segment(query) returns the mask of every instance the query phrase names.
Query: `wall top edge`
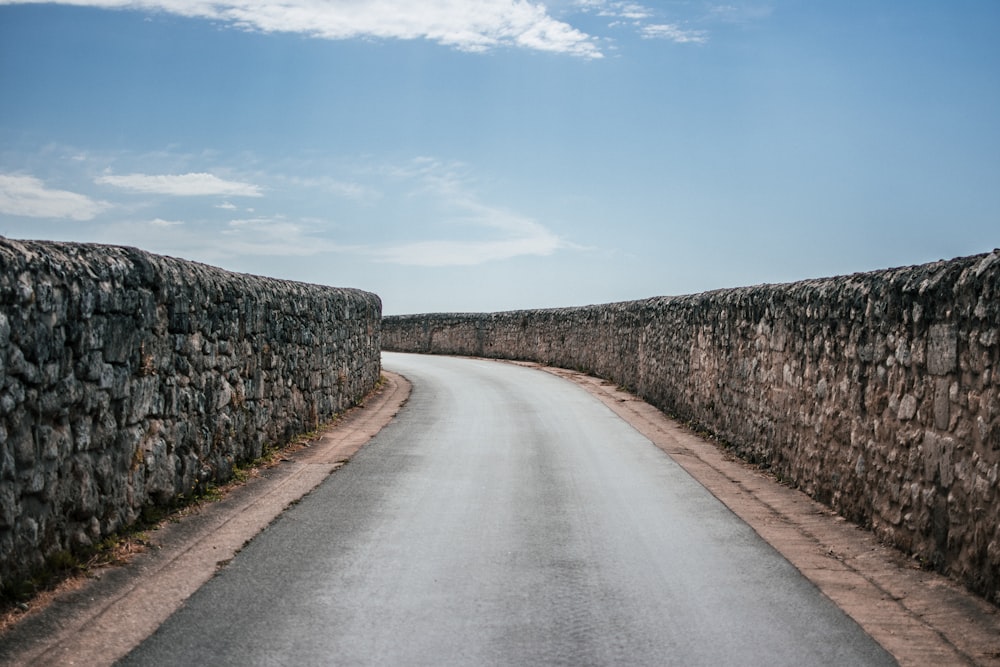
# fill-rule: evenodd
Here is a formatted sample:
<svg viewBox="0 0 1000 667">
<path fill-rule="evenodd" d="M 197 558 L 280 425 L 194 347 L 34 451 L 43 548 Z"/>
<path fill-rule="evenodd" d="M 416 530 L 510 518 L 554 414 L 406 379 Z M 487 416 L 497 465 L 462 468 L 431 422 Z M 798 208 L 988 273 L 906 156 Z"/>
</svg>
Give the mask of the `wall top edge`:
<svg viewBox="0 0 1000 667">
<path fill-rule="evenodd" d="M 164 271 L 179 270 L 191 270 L 222 279 L 250 281 L 263 285 L 297 289 L 335 291 L 346 296 L 350 295 L 377 305 L 381 309 L 381 298 L 373 292 L 353 287 L 339 287 L 227 270 L 216 266 L 182 258 L 154 253 L 132 246 L 110 244 L 17 239 L 0 236 L 0 266 L 8 271 L 10 262 L 31 262 L 40 261 L 56 264 L 62 261 L 88 261 L 99 262 L 103 259 L 109 262 L 126 262 L 132 264 L 153 264 L 156 268 Z"/>
<path fill-rule="evenodd" d="M 633 308 L 645 306 L 652 307 L 669 303 L 695 303 L 707 299 L 743 298 L 766 293 L 793 293 L 801 291 L 819 291 L 846 286 L 867 294 L 877 284 L 896 283 L 905 291 L 920 291 L 936 287 L 943 282 L 954 284 L 981 277 L 988 273 L 987 280 L 1000 281 L 1000 247 L 990 252 L 921 264 L 869 271 L 822 278 L 813 278 L 784 283 L 764 283 L 755 285 L 717 289 L 693 294 L 649 297 L 642 299 L 576 306 L 487 312 L 441 312 L 401 314 L 384 316 L 386 320 L 404 320 L 432 317 L 436 319 L 466 319 L 492 316 L 515 317 L 522 315 L 556 314 L 597 309 Z"/>
</svg>

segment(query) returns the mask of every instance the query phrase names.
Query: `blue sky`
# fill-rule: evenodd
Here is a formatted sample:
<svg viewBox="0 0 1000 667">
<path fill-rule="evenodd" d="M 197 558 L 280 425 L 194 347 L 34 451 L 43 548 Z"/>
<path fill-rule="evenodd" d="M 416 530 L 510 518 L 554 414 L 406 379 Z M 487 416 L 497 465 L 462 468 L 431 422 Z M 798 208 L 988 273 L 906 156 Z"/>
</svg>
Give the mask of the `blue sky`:
<svg viewBox="0 0 1000 667">
<path fill-rule="evenodd" d="M 0 2 L 0 236 L 123 244 L 245 272 L 376 291 L 386 312 L 475 311 L 578 305 L 851 273 L 990 251 L 1000 242 L 1000 3 L 993 0 L 753 0 L 626 2 L 595 0 L 526 1 L 294 0 L 76 0 L 58 3 Z"/>
</svg>

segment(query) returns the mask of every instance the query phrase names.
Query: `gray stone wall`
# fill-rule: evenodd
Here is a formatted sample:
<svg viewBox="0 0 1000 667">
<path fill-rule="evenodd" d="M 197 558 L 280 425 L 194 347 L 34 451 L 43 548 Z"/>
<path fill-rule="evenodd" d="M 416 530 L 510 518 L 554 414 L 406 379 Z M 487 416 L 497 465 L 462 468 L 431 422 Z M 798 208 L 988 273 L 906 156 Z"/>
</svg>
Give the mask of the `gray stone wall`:
<svg viewBox="0 0 1000 667">
<path fill-rule="evenodd" d="M 919 266 L 783 285 L 748 287 L 693 295 L 577 308 L 482 314 L 439 314 L 387 317 L 383 322 L 383 347 L 388 350 L 460 354 L 529 360 L 587 371 L 627 387 L 663 410 L 709 429 L 748 461 L 756 462 L 930 566 L 950 574 L 997 604 L 1000 598 L 1000 250 L 994 253 Z"/>
<path fill-rule="evenodd" d="M 27 575 L 56 552 L 84 547 L 132 523 L 147 504 L 166 504 L 176 497 L 230 477 L 234 464 L 258 458 L 267 445 L 284 443 L 347 408 L 373 388 L 380 375 L 380 300 L 373 294 L 244 275 L 122 247 L 0 240 L 0 584 Z"/>
</svg>

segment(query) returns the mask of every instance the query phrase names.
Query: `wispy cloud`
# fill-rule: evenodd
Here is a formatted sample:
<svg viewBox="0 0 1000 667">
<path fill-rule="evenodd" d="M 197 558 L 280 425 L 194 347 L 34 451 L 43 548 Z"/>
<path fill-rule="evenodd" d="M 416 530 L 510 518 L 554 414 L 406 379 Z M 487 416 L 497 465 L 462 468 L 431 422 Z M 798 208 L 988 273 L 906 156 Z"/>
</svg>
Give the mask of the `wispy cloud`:
<svg viewBox="0 0 1000 667">
<path fill-rule="evenodd" d="M 84 195 L 64 190 L 50 189 L 38 178 L 25 175 L 10 175 L 0 174 L 0 214 L 38 218 L 69 219 L 79 221 L 89 221 L 112 205 L 106 202 L 94 200 Z"/>
<path fill-rule="evenodd" d="M 358 201 L 370 201 L 380 198 L 381 194 L 374 188 L 368 185 L 349 180 L 342 180 L 325 176 L 319 177 L 299 177 L 281 176 L 277 177 L 283 186 L 295 188 L 305 188 L 319 190 L 339 198 Z"/>
<path fill-rule="evenodd" d="M 204 196 L 208 195 L 262 197 L 260 186 L 241 182 L 224 180 L 210 173 L 192 173 L 172 175 L 151 175 L 136 173 L 124 175 L 105 175 L 94 180 L 97 184 L 108 185 L 138 192 L 161 194 L 175 196 Z"/>
<path fill-rule="evenodd" d="M 770 3 L 740 3 L 738 4 L 721 4 L 710 6 L 709 11 L 712 18 L 728 23 L 749 23 L 766 18 L 772 14 L 774 9 Z"/>
<path fill-rule="evenodd" d="M 426 197 L 437 201 L 442 212 L 441 226 L 452 230 L 460 239 L 451 238 L 408 241 L 370 249 L 367 253 L 380 262 L 422 267 L 467 266 L 525 256 L 546 256 L 564 248 L 575 247 L 533 219 L 483 202 L 464 177 L 462 164 L 439 161 L 433 158 L 420 157 L 407 164 L 386 170 L 392 177 L 406 180 L 411 183 L 411 196 Z M 423 237 L 429 235 L 429 229 L 418 230 Z"/>
<path fill-rule="evenodd" d="M 702 30 L 686 30 L 681 28 L 675 24 L 649 24 L 641 27 L 640 33 L 644 38 L 653 39 L 666 39 L 679 44 L 702 44 L 708 41 L 707 32 Z"/>
<path fill-rule="evenodd" d="M 171 221 L 165 220 L 161 218 L 154 218 L 149 224 L 155 227 L 161 227 L 165 228 L 181 226 L 185 224 L 184 222 L 180 221 Z"/>
<path fill-rule="evenodd" d="M 497 233 L 497 237 L 480 240 L 432 240 L 403 243 L 374 250 L 370 254 L 379 261 L 402 265 L 431 267 L 480 265 L 487 262 L 510 259 L 521 256 L 547 256 L 570 245 L 540 224 L 533 220 L 498 210 L 484 208 L 480 213 L 484 216 L 473 224 L 488 227 Z"/>
<path fill-rule="evenodd" d="M 321 223 L 309 224 L 303 221 L 292 221 L 278 215 L 271 217 L 247 218 L 220 223 L 203 219 L 184 221 L 158 218 L 142 223 L 121 220 L 98 226 L 94 232 L 96 241 L 105 243 L 134 245 L 150 251 L 220 265 L 224 265 L 249 257 L 310 257 L 329 252 L 345 252 L 351 248 L 336 244 L 324 237 Z"/>
<path fill-rule="evenodd" d="M 226 252 L 235 255 L 278 256 L 311 256 L 323 253 L 344 251 L 350 249 L 321 237 L 303 224 L 288 220 L 281 216 L 230 220 L 221 237 L 220 250 L 223 246 Z"/>
<path fill-rule="evenodd" d="M 440 267 L 449 266 L 473 266 L 491 261 L 508 259 L 525 255 L 547 255 L 551 253 L 544 241 L 540 246 L 531 239 L 511 239 L 485 242 L 428 241 L 390 247 L 373 254 L 379 261 L 406 266 Z"/>
<path fill-rule="evenodd" d="M 612 0 L 578 0 L 578 5 L 583 11 L 611 19 L 608 27 L 631 27 L 642 37 L 648 39 L 662 39 L 681 44 L 702 44 L 708 42 L 708 30 L 686 28 L 676 21 L 666 22 L 659 20 L 663 11 L 635 2 Z M 735 15 L 736 8 L 730 5 L 714 6 L 709 10 L 711 15 L 717 18 Z"/>
<path fill-rule="evenodd" d="M 114 204 L 93 200 L 82 194 L 49 188 L 38 179 L 28 176 L 0 175 L 0 214 L 97 221 L 88 226 L 89 239 L 134 245 L 156 252 L 216 263 L 239 261 L 243 257 L 312 257 L 336 253 L 375 263 L 423 267 L 470 266 L 522 257 L 544 257 L 575 246 L 544 223 L 483 193 L 473 167 L 459 161 L 423 156 L 404 161 L 360 159 L 320 162 L 305 161 L 282 173 L 256 172 L 250 177 L 229 180 L 207 172 L 168 173 L 178 162 L 169 154 L 158 159 L 168 165 L 161 172 L 155 159 L 149 173 L 94 173 L 83 165 L 59 181 L 107 188 Z M 145 194 L 138 205 L 131 193 Z M 223 165 L 219 173 L 233 173 Z M 246 206 L 248 197 L 257 209 Z M 112 161 L 105 155 L 98 162 Z"/>
<path fill-rule="evenodd" d="M 517 47 L 594 58 L 602 57 L 593 37 L 550 15 L 544 5 L 526 0 L 479 0 L 473 1 L 435 0 L 367 0 L 348 2 L 333 2 L 322 0 L 61 0 L 61 4 L 103 8 L 166 12 L 187 17 L 220 21 L 241 29 L 265 32 L 287 32 L 334 40 L 371 37 L 386 39 L 426 39 L 465 51 L 480 52 L 500 47 Z M 19 4 L 25 0 L 0 0 L 0 4 Z"/>
<path fill-rule="evenodd" d="M 588 5 L 596 10 L 597 16 L 609 17 L 613 17 L 618 19 L 641 20 L 651 17 L 653 13 L 651 9 L 637 3 L 627 2 L 595 2 Z"/>
</svg>

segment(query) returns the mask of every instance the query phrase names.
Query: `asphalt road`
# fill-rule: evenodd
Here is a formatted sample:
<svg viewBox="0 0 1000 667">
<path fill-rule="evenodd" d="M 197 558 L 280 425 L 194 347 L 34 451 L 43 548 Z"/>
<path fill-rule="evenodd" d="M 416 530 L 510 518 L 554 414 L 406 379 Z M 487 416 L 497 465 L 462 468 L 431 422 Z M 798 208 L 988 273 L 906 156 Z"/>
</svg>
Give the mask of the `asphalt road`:
<svg viewBox="0 0 1000 667">
<path fill-rule="evenodd" d="M 394 421 L 344 467 L 265 530 L 121 664 L 148 665 L 891 665 L 895 661 L 768 545 L 653 444 L 579 387 L 547 373 L 508 364 L 464 359 L 385 354 L 385 366 L 413 382 L 412 397 Z"/>
</svg>

